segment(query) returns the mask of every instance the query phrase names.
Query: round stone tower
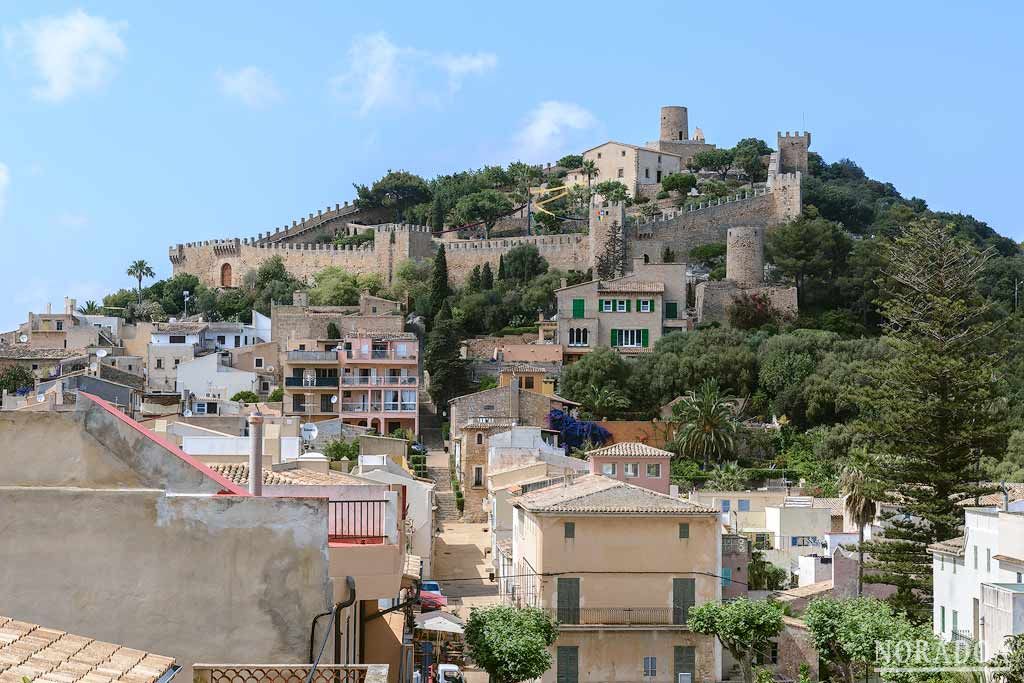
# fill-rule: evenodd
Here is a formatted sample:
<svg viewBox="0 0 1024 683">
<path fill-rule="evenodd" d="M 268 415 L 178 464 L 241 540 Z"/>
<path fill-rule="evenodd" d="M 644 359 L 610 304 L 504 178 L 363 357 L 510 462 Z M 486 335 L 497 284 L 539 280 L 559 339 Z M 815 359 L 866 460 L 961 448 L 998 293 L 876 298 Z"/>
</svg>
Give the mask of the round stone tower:
<svg viewBox="0 0 1024 683">
<path fill-rule="evenodd" d="M 763 229 L 759 227 L 735 227 L 727 230 L 726 279 L 742 286 L 755 286 L 762 283 L 764 270 Z"/>
<path fill-rule="evenodd" d="M 660 111 L 661 115 L 660 128 L 660 141 L 683 141 L 688 139 L 688 117 L 687 108 L 683 106 L 663 106 Z"/>
</svg>

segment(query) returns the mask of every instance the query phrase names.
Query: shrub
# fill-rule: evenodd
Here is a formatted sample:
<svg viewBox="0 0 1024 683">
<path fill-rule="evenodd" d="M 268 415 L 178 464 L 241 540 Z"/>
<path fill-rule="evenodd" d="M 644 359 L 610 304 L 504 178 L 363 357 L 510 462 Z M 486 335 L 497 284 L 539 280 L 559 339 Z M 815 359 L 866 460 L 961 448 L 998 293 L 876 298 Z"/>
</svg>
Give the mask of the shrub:
<svg viewBox="0 0 1024 683">
<path fill-rule="evenodd" d="M 323 448 L 323 453 L 330 461 L 339 461 L 346 457 L 351 461 L 357 460 L 359 455 L 359 445 L 357 441 L 347 442 L 343 440 L 332 440 Z"/>
<path fill-rule="evenodd" d="M 666 199 L 670 197 L 670 193 L 668 191 L 662 190 L 657 193 L 656 198 L 656 199 L 661 200 Z"/>
<path fill-rule="evenodd" d="M 232 401 L 246 403 L 255 403 L 259 401 L 259 397 L 255 392 L 242 390 L 236 393 L 229 399 Z"/>
<path fill-rule="evenodd" d="M 283 389 L 279 387 L 273 390 L 270 394 L 268 398 L 269 402 L 283 402 Z"/>
</svg>

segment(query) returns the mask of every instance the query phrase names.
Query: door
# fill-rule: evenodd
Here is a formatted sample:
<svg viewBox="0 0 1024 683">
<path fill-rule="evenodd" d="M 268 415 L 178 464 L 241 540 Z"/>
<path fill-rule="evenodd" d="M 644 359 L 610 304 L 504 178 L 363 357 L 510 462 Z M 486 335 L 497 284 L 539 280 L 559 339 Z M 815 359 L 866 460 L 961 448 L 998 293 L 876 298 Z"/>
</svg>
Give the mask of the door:
<svg viewBox="0 0 1024 683">
<path fill-rule="evenodd" d="M 579 582 L 579 578 L 558 578 L 556 586 L 557 594 L 557 618 L 559 622 L 570 624 L 578 624 L 580 615 L 579 610 L 579 601 L 580 597 Z"/>
<path fill-rule="evenodd" d="M 695 646 L 674 646 L 674 672 L 673 683 L 680 683 L 680 674 L 689 674 L 690 678 L 688 683 L 692 683 L 695 678 L 696 667 L 695 658 Z"/>
<path fill-rule="evenodd" d="M 578 673 L 579 669 L 578 654 L 578 647 L 574 646 L 557 646 L 556 669 L 556 683 L 578 683 Z"/>
<path fill-rule="evenodd" d="M 695 604 L 695 579 L 691 578 L 673 578 L 673 624 L 681 625 L 687 623 L 689 609 Z"/>
</svg>

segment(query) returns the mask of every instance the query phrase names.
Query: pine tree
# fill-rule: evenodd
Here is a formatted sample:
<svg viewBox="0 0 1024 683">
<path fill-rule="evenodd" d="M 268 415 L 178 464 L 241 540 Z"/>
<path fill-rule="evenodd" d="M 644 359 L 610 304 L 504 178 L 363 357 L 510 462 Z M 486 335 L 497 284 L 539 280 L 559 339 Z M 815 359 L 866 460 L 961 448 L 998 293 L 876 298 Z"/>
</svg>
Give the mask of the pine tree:
<svg viewBox="0 0 1024 683">
<path fill-rule="evenodd" d="M 445 410 L 450 399 L 462 394 L 468 386 L 468 379 L 465 360 L 460 357 L 458 328 L 452 317 L 449 303 L 446 299 L 442 304 L 427 337 L 424 352 L 424 367 L 429 374 L 430 380 L 429 392 L 432 400 L 438 410 Z"/>
<path fill-rule="evenodd" d="M 889 504 L 895 512 L 885 513 L 884 538 L 864 544 L 867 553 L 865 582 L 893 585 L 897 590 L 890 600 L 917 622 L 932 618 L 932 559 L 927 550 L 929 544 L 959 536 L 964 517 L 960 503 L 987 491 L 978 484 L 980 458 L 1003 452 L 1007 428 L 1002 407 L 1005 388 L 998 369 L 1006 344 L 996 338 L 1000 328 L 992 319 L 988 303 L 978 295 L 975 283 L 992 254 L 956 238 L 951 227 L 927 219 L 912 224 L 888 246 L 887 276 L 891 281 L 892 295 L 882 305 L 886 340 L 893 354 L 868 368 L 866 386 L 861 396 L 862 416 L 857 424 L 873 457 L 867 471 L 876 499 Z"/>
<path fill-rule="evenodd" d="M 448 272 L 444 244 L 439 245 L 435 255 L 431 280 L 430 299 L 431 313 L 436 316 L 451 293 L 449 285 Z"/>
<path fill-rule="evenodd" d="M 507 277 L 504 261 L 503 255 L 499 255 L 499 262 L 497 274 L 497 281 L 504 281 Z"/>
<path fill-rule="evenodd" d="M 490 262 L 485 262 L 481 271 L 481 276 L 480 289 L 483 291 L 488 291 L 494 288 L 494 277 Z"/>
<path fill-rule="evenodd" d="M 481 290 L 481 269 L 479 265 L 475 265 L 473 268 L 467 281 L 467 289 L 472 292 L 477 292 Z"/>
</svg>

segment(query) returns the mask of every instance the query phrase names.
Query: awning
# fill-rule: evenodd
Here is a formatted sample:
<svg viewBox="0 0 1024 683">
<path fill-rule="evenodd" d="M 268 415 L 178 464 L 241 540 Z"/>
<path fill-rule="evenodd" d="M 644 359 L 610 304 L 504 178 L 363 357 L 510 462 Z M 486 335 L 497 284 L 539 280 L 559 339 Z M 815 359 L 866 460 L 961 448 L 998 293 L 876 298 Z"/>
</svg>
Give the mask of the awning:
<svg viewBox="0 0 1024 683">
<path fill-rule="evenodd" d="M 415 615 L 415 628 L 423 630 L 463 634 L 464 630 L 464 622 L 454 615 L 443 611 L 433 611 Z"/>
</svg>

